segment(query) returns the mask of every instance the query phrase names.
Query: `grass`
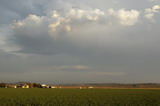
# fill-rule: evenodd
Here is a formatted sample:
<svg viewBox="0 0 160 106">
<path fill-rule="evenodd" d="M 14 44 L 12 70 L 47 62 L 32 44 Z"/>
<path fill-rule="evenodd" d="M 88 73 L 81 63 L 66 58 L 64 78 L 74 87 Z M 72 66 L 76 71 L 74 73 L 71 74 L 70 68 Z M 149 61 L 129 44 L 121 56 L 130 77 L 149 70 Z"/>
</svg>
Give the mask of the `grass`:
<svg viewBox="0 0 160 106">
<path fill-rule="evenodd" d="M 134 89 L 38 89 L 34 88 L 36 89 L 0 89 L 0 106 L 160 106 L 160 90 Z"/>
</svg>

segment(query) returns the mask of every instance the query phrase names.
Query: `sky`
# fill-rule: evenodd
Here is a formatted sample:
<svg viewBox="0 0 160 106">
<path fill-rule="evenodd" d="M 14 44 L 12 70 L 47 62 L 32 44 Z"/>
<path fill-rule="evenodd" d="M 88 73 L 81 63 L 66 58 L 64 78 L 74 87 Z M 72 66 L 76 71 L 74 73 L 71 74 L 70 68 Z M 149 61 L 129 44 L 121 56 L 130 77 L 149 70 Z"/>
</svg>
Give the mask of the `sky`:
<svg viewBox="0 0 160 106">
<path fill-rule="evenodd" d="M 156 83 L 160 83 L 160 30 L 160 0 L 84 0 L 0 0 L 0 82 L 15 82 L 24 81 L 42 83 L 62 84 L 91 83 L 148 83 L 152 82 Z"/>
</svg>

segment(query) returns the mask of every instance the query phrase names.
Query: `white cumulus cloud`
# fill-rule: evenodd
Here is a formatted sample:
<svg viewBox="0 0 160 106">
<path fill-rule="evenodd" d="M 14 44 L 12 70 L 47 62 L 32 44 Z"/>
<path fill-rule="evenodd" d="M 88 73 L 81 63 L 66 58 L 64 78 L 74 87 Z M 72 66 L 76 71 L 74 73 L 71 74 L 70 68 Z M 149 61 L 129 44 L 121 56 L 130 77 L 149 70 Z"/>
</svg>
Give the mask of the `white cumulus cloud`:
<svg viewBox="0 0 160 106">
<path fill-rule="evenodd" d="M 105 32 L 106 34 L 108 29 L 109 31 L 109 26 L 115 27 L 119 26 L 119 24 L 123 26 L 132 26 L 136 24 L 139 20 L 140 14 L 140 12 L 136 10 L 130 10 L 120 9 L 118 10 L 110 9 L 106 11 L 98 9 L 86 8 L 88 9 L 73 7 L 75 8 L 71 7 L 72 8 L 58 10 L 54 10 L 51 12 L 43 16 L 40 16 L 33 14 L 28 15 L 27 17 L 21 20 L 14 21 L 11 26 L 13 32 L 13 36 L 15 40 L 14 42 L 19 45 L 22 49 L 21 52 L 35 53 L 46 54 L 44 53 L 54 54 L 71 51 L 73 48 L 71 47 L 70 47 L 74 42 L 74 46 L 84 46 L 81 48 L 85 48 L 89 45 L 85 45 L 91 37 L 96 40 L 100 35 L 96 34 L 97 33 L 104 33 L 100 36 L 105 36 Z M 80 40 L 80 39 L 83 40 L 83 45 Z M 90 41 L 94 44 L 94 40 Z M 79 47 L 74 47 L 74 49 L 77 48 Z"/>
<path fill-rule="evenodd" d="M 160 10 L 160 5 L 156 5 L 151 8 L 149 8 L 145 9 L 145 17 L 150 20 L 153 20 L 153 18 L 157 12 L 158 13 Z"/>
<path fill-rule="evenodd" d="M 120 9 L 117 11 L 113 10 L 115 9 L 110 9 L 109 12 L 109 14 L 117 18 L 118 19 L 120 24 L 122 25 L 131 26 L 137 23 L 138 21 L 138 19 L 140 15 L 139 11 L 135 10 L 131 10 L 129 11 L 124 9 Z"/>
<path fill-rule="evenodd" d="M 54 10 L 50 15 L 43 16 L 39 16 L 32 14 L 33 15 L 28 15 L 25 19 L 16 21 L 12 24 L 12 28 L 14 31 L 19 33 L 18 31 L 25 33 L 30 33 L 30 35 L 36 35 L 34 34 L 42 31 L 38 31 L 36 30 L 42 29 L 46 31 L 49 35 L 56 39 L 58 38 L 60 34 L 65 33 L 67 36 L 67 33 L 71 32 L 76 28 L 82 27 L 87 24 L 88 24 L 91 28 L 93 23 L 100 25 L 105 22 L 105 26 L 109 25 L 109 23 L 113 23 L 120 24 L 126 26 L 131 26 L 137 23 L 139 18 L 140 14 L 137 10 L 130 10 L 130 11 L 123 9 L 119 9 L 118 11 L 112 10 L 114 9 L 109 9 L 109 13 L 103 11 L 99 9 L 90 9 L 70 8 L 70 9 L 59 11 Z M 114 19 L 112 19 L 111 18 L 116 18 L 117 20 L 117 22 L 116 23 Z M 110 18 L 111 19 L 111 20 L 108 19 Z M 34 32 L 33 30 L 34 28 Z"/>
</svg>

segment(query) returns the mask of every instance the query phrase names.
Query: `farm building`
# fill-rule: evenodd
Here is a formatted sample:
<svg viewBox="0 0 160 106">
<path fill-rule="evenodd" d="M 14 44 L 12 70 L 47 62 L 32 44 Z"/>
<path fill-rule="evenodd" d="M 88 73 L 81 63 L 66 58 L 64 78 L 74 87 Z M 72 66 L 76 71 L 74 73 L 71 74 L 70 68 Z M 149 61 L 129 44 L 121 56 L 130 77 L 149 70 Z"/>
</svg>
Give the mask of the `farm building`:
<svg viewBox="0 0 160 106">
<path fill-rule="evenodd" d="M 17 85 L 9 85 L 8 88 L 17 88 Z"/>
<path fill-rule="evenodd" d="M 54 86 L 50 86 L 50 88 L 54 88 L 53 89 L 58 87 Z"/>
<path fill-rule="evenodd" d="M 22 88 L 29 88 L 29 85 L 22 85 Z"/>
<path fill-rule="evenodd" d="M 45 84 L 40 85 L 43 87 L 41 88 L 49 88 L 51 87 Z"/>
<path fill-rule="evenodd" d="M 95 87 L 89 86 L 88 89 L 93 89 Z"/>
<path fill-rule="evenodd" d="M 30 88 L 28 84 L 20 84 L 16 86 L 18 87 L 16 88 Z"/>
</svg>

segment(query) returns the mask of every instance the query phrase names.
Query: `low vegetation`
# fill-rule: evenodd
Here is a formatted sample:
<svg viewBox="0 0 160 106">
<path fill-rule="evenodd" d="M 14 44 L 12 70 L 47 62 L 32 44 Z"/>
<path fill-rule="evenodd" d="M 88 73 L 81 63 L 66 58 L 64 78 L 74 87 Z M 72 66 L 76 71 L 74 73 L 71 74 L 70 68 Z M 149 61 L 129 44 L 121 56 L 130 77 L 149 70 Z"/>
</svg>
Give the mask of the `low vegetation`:
<svg viewBox="0 0 160 106">
<path fill-rule="evenodd" d="M 1 88 L 0 91 L 0 106 L 160 106 L 160 90 L 136 89 L 48 89 L 38 88 L 24 89 L 20 88 L 14 89 L 9 89 Z"/>
</svg>

